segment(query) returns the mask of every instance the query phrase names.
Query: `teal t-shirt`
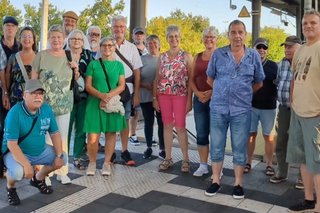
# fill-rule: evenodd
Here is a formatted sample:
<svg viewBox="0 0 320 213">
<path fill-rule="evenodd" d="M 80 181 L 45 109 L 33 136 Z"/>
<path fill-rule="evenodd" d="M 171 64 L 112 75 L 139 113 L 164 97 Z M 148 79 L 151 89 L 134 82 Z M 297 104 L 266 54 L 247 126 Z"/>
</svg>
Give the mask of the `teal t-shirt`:
<svg viewBox="0 0 320 213">
<path fill-rule="evenodd" d="M 7 149 L 7 145 L 8 141 L 18 141 L 18 138 L 23 136 L 27 134 L 31 128 L 33 120 L 38 116 L 38 118 L 32 131 L 19 145 L 23 153 L 28 155 L 35 156 L 39 155 L 44 151 L 46 143 L 46 135 L 47 131 L 50 134 L 58 132 L 58 126 L 56 122 L 54 114 L 51 108 L 48 104 L 44 103 L 35 115 L 30 114 L 25 105 L 23 100 L 14 105 L 10 110 L 7 115 L 5 122 L 4 137 L 2 147 L 2 152 L 5 152 Z"/>
</svg>

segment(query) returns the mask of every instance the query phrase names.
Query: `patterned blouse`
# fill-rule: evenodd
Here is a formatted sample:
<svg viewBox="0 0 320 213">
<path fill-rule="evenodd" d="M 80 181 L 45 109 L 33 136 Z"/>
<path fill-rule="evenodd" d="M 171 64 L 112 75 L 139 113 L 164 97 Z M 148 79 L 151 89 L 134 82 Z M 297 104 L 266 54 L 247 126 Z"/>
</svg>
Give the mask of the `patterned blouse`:
<svg viewBox="0 0 320 213">
<path fill-rule="evenodd" d="M 182 96 L 186 96 L 187 94 L 187 85 L 188 77 L 187 64 L 185 56 L 186 56 L 186 52 L 181 50 L 180 50 L 176 56 L 175 55 L 174 59 L 170 60 L 167 52 L 161 55 L 160 60 L 159 82 L 157 88 L 160 94 L 171 95 Z"/>
</svg>

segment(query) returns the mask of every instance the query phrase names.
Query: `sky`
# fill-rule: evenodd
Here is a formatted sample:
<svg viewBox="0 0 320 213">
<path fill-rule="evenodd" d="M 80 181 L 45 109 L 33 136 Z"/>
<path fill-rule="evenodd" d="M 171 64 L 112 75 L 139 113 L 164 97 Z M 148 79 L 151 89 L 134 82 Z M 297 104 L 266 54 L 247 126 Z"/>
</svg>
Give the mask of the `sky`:
<svg viewBox="0 0 320 213">
<path fill-rule="evenodd" d="M 220 33 L 226 32 L 229 23 L 235 19 L 240 19 L 246 24 L 248 33 L 252 31 L 252 18 L 237 18 L 240 11 L 243 6 L 246 6 L 249 12 L 251 11 L 251 2 L 246 0 L 231 0 L 232 4 L 238 7 L 234 10 L 230 9 L 230 0 L 148 0 L 147 13 L 147 19 L 150 20 L 151 18 L 160 16 L 167 17 L 169 16 L 171 12 L 177 9 L 181 9 L 186 14 L 190 13 L 194 16 L 199 15 L 210 18 L 210 25 L 217 27 Z M 295 23 L 295 19 L 289 16 L 287 17 L 283 16 L 281 17 L 290 23 L 286 27 L 281 21 L 280 16 L 270 13 L 270 9 L 263 7 L 261 19 L 261 26 L 262 28 L 266 26 L 284 29 L 287 34 L 294 35 L 296 32 Z M 50 3 L 56 6 L 60 10 L 72 10 L 79 14 L 83 10 L 89 5 L 93 5 L 95 1 L 93 0 L 49 0 Z M 17 8 L 24 12 L 23 4 L 28 3 L 37 7 L 42 0 L 11 0 L 10 2 Z M 129 17 L 130 5 L 130 0 L 125 0 L 125 8 L 122 15 Z M 112 2 L 117 2 L 116 0 Z"/>
</svg>

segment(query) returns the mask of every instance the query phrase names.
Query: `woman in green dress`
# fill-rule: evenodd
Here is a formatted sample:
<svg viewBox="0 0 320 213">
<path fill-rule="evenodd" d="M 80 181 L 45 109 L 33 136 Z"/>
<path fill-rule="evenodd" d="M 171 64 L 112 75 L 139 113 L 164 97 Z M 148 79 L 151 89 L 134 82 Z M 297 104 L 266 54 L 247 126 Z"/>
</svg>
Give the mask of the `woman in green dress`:
<svg viewBox="0 0 320 213">
<path fill-rule="evenodd" d="M 103 109 L 113 96 L 119 95 L 125 88 L 124 68 L 121 62 L 115 60 L 114 54 L 115 50 L 115 40 L 111 37 L 106 37 L 101 39 L 100 44 L 100 50 L 103 64 L 104 64 L 111 90 L 109 91 L 106 77 L 102 65 L 99 60 L 91 61 L 87 68 L 86 79 L 86 89 L 89 95 L 87 102 L 85 117 L 84 131 L 88 133 L 87 146 L 89 160 L 89 164 L 86 173 L 88 175 L 94 175 L 96 171 L 96 158 L 98 150 L 98 145 L 101 132 L 105 133 L 106 142 L 105 159 L 102 170 L 102 175 L 111 175 L 111 157 L 115 149 L 116 137 L 116 133 L 126 128 L 126 121 L 124 116 L 119 113 L 106 113 Z"/>
</svg>

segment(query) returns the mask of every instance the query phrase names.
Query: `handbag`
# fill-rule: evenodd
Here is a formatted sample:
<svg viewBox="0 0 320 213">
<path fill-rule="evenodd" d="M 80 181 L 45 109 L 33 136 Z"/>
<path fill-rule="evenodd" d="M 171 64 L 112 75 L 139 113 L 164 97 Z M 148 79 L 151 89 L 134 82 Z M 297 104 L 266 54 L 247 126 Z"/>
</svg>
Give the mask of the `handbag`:
<svg viewBox="0 0 320 213">
<path fill-rule="evenodd" d="M 77 82 L 74 77 L 74 68 L 72 68 L 73 73 L 72 78 L 70 85 L 70 90 L 72 90 L 73 91 L 74 103 L 76 103 L 80 102 L 82 98 L 81 93 L 79 90 L 79 86 Z M 65 52 L 68 62 L 71 62 L 72 60 L 71 51 L 69 50 L 65 50 Z"/>
<path fill-rule="evenodd" d="M 22 60 L 20 56 L 19 52 L 15 54 L 16 59 L 19 66 L 25 82 L 27 82 L 29 79 L 27 72 L 24 65 L 23 64 Z"/>
<path fill-rule="evenodd" d="M 0 160 L 0 177 L 3 177 L 5 167 L 4 162 L 4 156 L 11 151 L 7 148 L 7 149 L 3 154 L 1 151 Z M 18 138 L 18 145 L 30 134 L 34 127 L 37 121 L 38 117 L 38 116 L 33 119 L 32 125 L 29 131 L 23 136 Z"/>
<path fill-rule="evenodd" d="M 117 96 L 113 96 L 108 102 L 105 108 L 102 109 L 107 113 L 111 113 L 115 112 L 118 113 L 118 112 L 122 115 L 124 115 L 125 111 L 123 106 L 123 102 L 121 100 L 121 96 L 119 95 L 115 95 Z M 111 91 L 111 87 L 110 84 L 106 70 L 106 69 L 101 58 L 99 58 L 100 63 L 103 69 L 103 71 L 105 75 L 106 80 L 109 91 Z"/>
</svg>

